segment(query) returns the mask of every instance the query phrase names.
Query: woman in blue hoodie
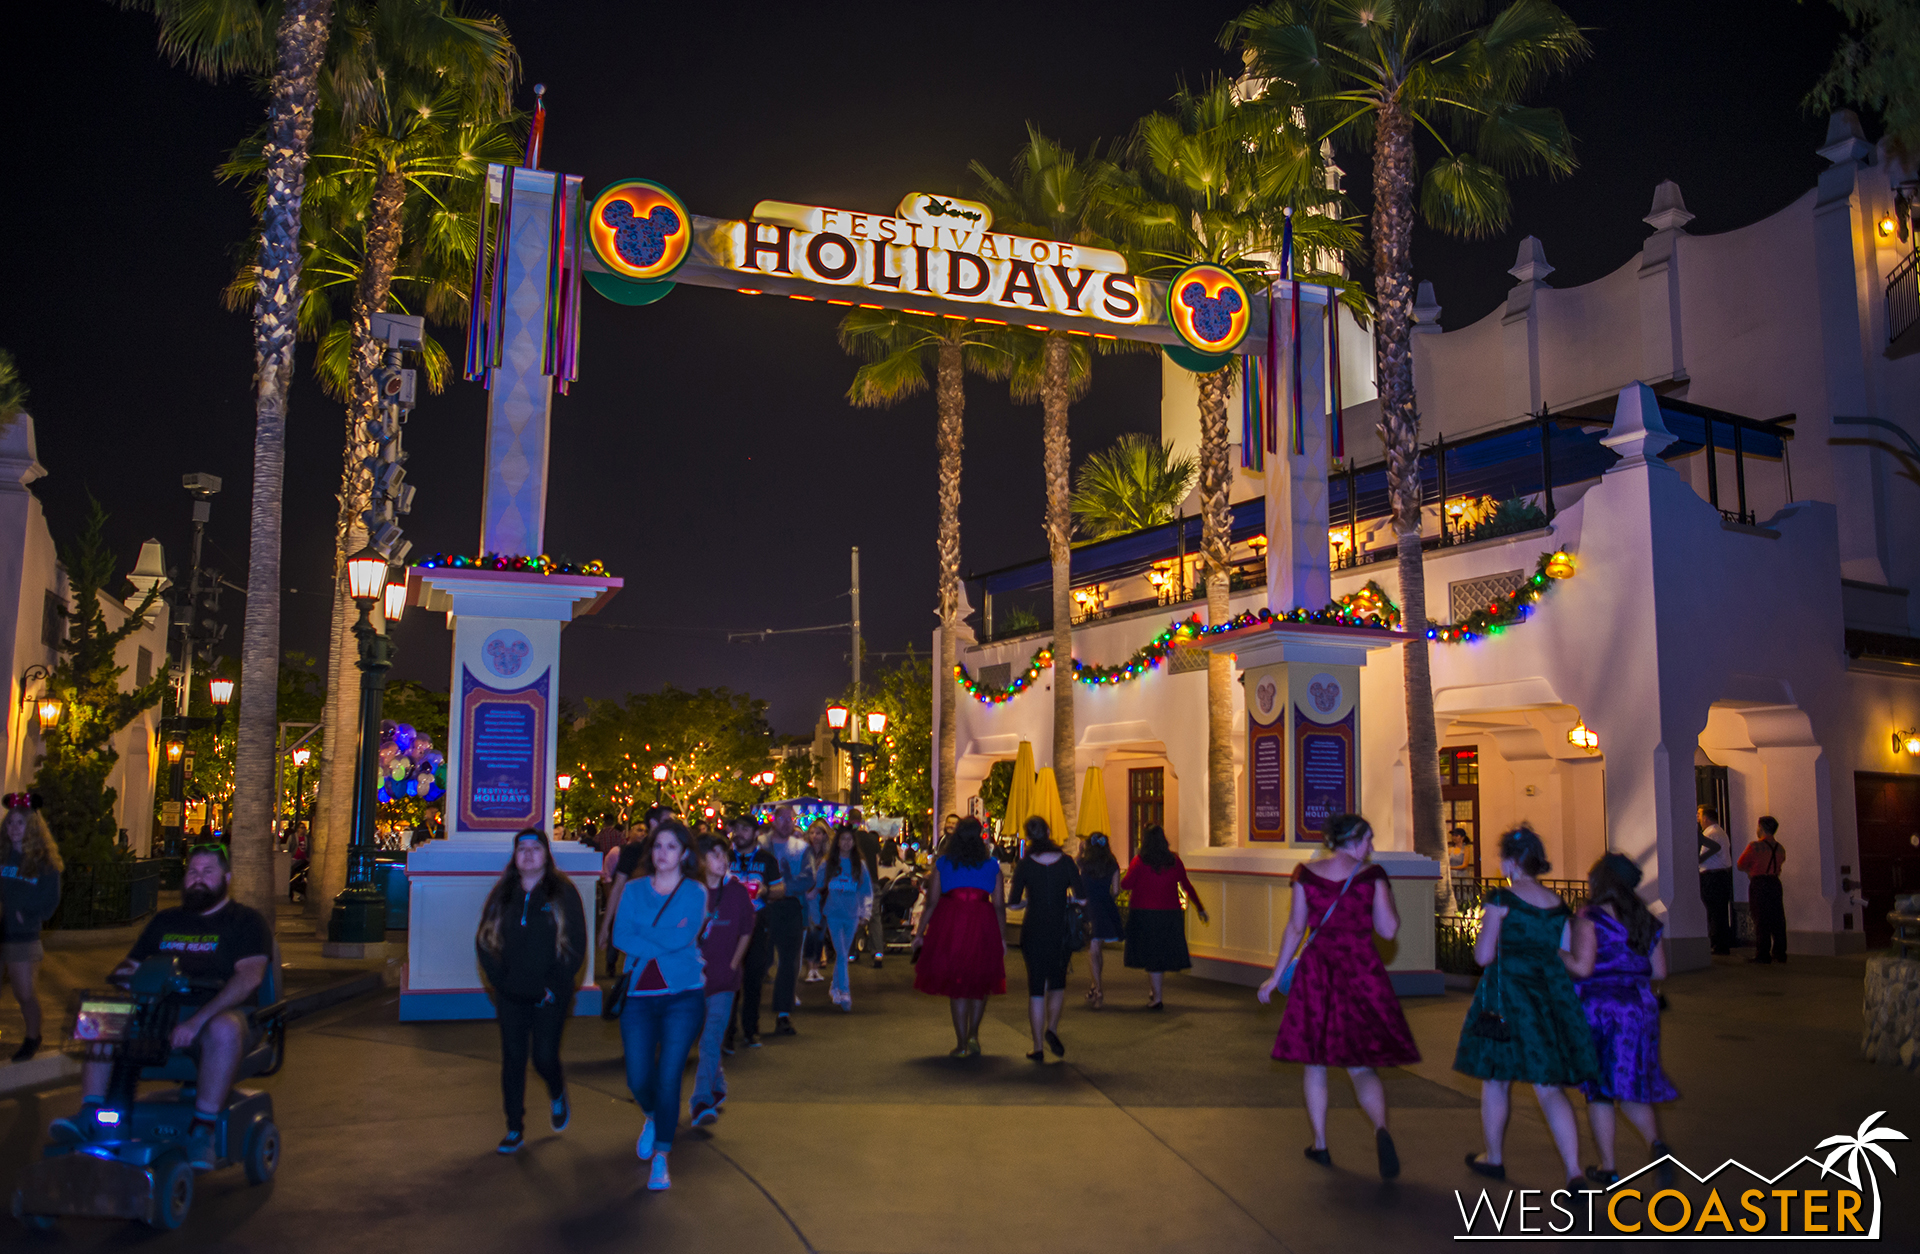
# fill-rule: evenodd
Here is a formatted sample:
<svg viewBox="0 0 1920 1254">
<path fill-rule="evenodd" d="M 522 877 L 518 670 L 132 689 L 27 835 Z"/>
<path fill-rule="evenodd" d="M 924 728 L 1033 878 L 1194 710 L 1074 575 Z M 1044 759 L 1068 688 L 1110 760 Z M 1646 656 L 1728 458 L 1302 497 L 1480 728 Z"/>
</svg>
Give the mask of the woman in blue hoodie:
<svg viewBox="0 0 1920 1254">
<path fill-rule="evenodd" d="M 647 1119 L 636 1146 L 639 1158 L 652 1161 L 648 1187 L 657 1191 L 670 1187 L 667 1158 L 677 1128 L 684 1068 L 705 1019 L 705 970 L 699 943 L 707 913 L 707 888 L 697 870 L 691 835 L 679 821 L 667 820 L 645 840 L 636 870 L 647 872 L 629 881 L 620 899 L 612 931 L 612 945 L 626 956 L 628 995 L 620 1020 L 629 1087 Z"/>
<path fill-rule="evenodd" d="M 524 1099 L 528 1058 L 549 1088 L 551 1128 L 559 1133 L 571 1119 L 558 1049 L 585 958 L 587 934 L 583 905 L 576 887 L 556 869 L 546 835 L 535 828 L 517 833 L 510 862 L 486 900 L 476 940 L 478 960 L 494 993 L 502 1041 L 502 1086 L 508 1130 L 497 1150 L 504 1155 L 517 1151 L 524 1142 Z"/>
<path fill-rule="evenodd" d="M 35 989 L 37 970 L 43 955 L 40 934 L 42 923 L 53 914 L 60 901 L 62 862 L 57 845 L 40 813 L 38 794 L 14 793 L 4 797 L 5 819 L 0 821 L 0 963 L 20 1005 L 26 1037 L 11 1059 L 17 1062 L 33 1058 L 41 1042 L 42 1011 Z"/>
</svg>

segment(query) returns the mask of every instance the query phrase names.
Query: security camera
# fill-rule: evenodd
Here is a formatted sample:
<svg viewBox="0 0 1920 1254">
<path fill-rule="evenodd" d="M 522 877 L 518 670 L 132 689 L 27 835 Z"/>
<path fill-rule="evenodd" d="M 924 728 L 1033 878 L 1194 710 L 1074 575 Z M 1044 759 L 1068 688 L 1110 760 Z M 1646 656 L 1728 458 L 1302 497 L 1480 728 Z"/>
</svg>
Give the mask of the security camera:
<svg viewBox="0 0 1920 1254">
<path fill-rule="evenodd" d="M 221 491 L 222 481 L 218 476 L 203 472 L 197 472 L 183 476 L 183 488 L 198 497 L 209 497 Z"/>
</svg>

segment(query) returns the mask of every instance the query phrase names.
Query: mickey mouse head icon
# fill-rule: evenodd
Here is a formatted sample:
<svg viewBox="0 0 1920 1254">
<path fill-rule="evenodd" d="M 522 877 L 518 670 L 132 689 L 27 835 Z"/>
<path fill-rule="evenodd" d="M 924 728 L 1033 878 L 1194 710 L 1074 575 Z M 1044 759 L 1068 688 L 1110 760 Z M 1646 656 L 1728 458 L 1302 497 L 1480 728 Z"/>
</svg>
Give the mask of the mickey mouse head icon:
<svg viewBox="0 0 1920 1254">
<path fill-rule="evenodd" d="M 601 212 L 601 222 L 614 229 L 614 248 L 621 260 L 636 268 L 643 269 L 656 265 L 664 255 L 667 240 L 681 230 L 681 219 L 674 209 L 664 204 L 655 204 L 644 218 L 636 217 L 633 205 L 623 199 L 616 199 L 605 205 Z"/>
<path fill-rule="evenodd" d="M 1223 288 L 1218 295 L 1208 296 L 1204 283 L 1192 280 L 1181 288 L 1179 297 L 1181 304 L 1192 311 L 1191 322 L 1194 331 L 1204 340 L 1214 344 L 1228 339 L 1233 329 L 1233 316 L 1242 309 L 1242 297 L 1234 287 Z"/>
</svg>

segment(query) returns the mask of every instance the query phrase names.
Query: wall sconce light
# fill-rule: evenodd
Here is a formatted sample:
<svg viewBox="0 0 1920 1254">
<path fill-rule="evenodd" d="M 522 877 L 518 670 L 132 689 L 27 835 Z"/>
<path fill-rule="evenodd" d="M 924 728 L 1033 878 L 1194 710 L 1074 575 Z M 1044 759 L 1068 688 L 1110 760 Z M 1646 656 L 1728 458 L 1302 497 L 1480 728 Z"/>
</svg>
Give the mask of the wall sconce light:
<svg viewBox="0 0 1920 1254">
<path fill-rule="evenodd" d="M 1598 736 L 1580 720 L 1570 729 L 1567 735 L 1569 743 L 1582 749 L 1590 755 L 1598 752 Z"/>
<path fill-rule="evenodd" d="M 37 713 L 40 728 L 43 733 L 51 731 L 58 723 L 64 707 L 59 699 L 51 696 L 47 696 L 40 699 L 37 704 Z"/>
<path fill-rule="evenodd" d="M 1892 237 L 1898 229 L 1898 221 L 1893 213 L 1887 212 L 1882 215 L 1877 224 L 1879 234 L 1883 240 Z"/>
<path fill-rule="evenodd" d="M 1920 755 L 1920 728 L 1911 728 L 1894 732 L 1892 736 L 1892 750 L 1895 755 L 1905 752 L 1910 755 Z"/>
</svg>

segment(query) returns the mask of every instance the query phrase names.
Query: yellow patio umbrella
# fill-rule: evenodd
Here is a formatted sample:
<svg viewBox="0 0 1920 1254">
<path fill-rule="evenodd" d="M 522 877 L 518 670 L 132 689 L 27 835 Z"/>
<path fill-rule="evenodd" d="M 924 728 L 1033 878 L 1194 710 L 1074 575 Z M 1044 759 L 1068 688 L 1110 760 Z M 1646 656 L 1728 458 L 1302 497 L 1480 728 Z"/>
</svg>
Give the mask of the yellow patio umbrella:
<svg viewBox="0 0 1920 1254">
<path fill-rule="evenodd" d="M 1080 793 L 1076 836 L 1085 837 L 1096 832 L 1111 835 L 1103 781 L 1102 769 L 1096 766 L 1087 768 Z"/>
<path fill-rule="evenodd" d="M 1023 823 L 1031 812 L 1035 774 L 1033 750 L 1030 742 L 1020 741 L 1017 749 L 1008 801 L 1002 824 L 1002 835 L 1017 836 Z"/>
<path fill-rule="evenodd" d="M 1034 786 L 1031 814 L 1046 820 L 1050 834 L 1056 844 L 1064 846 L 1068 838 L 1068 828 L 1053 769 L 1049 767 L 1040 769 Z"/>
</svg>

